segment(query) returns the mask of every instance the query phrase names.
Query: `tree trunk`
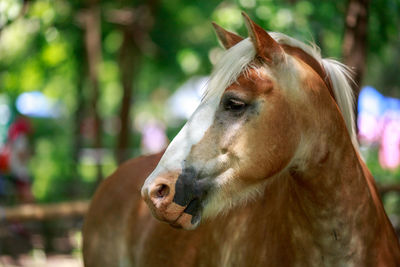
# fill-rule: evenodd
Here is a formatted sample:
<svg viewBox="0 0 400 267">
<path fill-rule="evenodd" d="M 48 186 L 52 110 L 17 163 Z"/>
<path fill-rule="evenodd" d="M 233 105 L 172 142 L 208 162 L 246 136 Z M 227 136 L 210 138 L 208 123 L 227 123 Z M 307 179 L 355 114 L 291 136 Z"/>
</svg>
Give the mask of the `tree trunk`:
<svg viewBox="0 0 400 267">
<path fill-rule="evenodd" d="M 133 86 L 135 74 L 142 57 L 143 52 L 147 50 L 147 52 L 154 50 L 154 46 L 149 36 L 149 32 L 152 27 L 153 23 L 152 15 L 156 6 L 156 1 L 149 1 L 144 5 L 139 6 L 134 9 L 129 8 L 110 10 L 106 13 L 106 19 L 110 22 L 116 24 L 122 29 L 123 37 L 123 42 L 120 51 L 119 65 L 121 76 L 121 81 L 123 89 L 123 94 L 122 103 L 120 111 L 120 123 L 121 127 L 117 141 L 116 150 L 116 159 L 119 164 L 128 159 L 130 155 L 129 152 L 130 127 L 131 125 L 130 112 L 134 96 L 134 90 Z"/>
<path fill-rule="evenodd" d="M 100 92 L 98 76 L 98 70 L 101 59 L 101 45 L 100 10 L 97 1 L 90 1 L 90 5 L 84 16 L 85 28 L 85 45 L 86 49 L 89 75 L 91 88 L 92 90 L 90 104 L 91 112 L 94 119 L 93 132 L 94 130 L 94 141 L 93 146 L 96 151 L 96 180 L 98 184 L 103 179 L 101 164 L 101 155 L 100 150 L 102 147 L 102 122 L 98 110 L 98 103 Z"/>
<path fill-rule="evenodd" d="M 367 38 L 368 32 L 369 0 L 349 0 L 345 22 L 345 31 L 343 45 L 343 55 L 344 63 L 354 71 L 354 80 L 353 89 L 356 99 L 358 99 L 362 81 L 364 75 L 367 57 L 367 50 L 368 42 Z"/>
<path fill-rule="evenodd" d="M 135 72 L 135 68 L 138 63 L 140 56 L 138 55 L 138 51 L 134 43 L 132 31 L 129 26 L 123 26 L 123 42 L 120 51 L 120 55 L 119 64 L 121 75 L 121 81 L 123 89 L 122 105 L 120 111 L 120 123 L 121 127 L 117 141 L 116 154 L 116 159 L 119 164 L 128 159 L 130 155 L 129 152 L 130 128 L 131 124 L 130 115 L 133 93 L 133 84 Z"/>
<path fill-rule="evenodd" d="M 79 171 L 80 155 L 80 151 L 82 147 L 82 134 L 81 132 L 83 120 L 85 113 L 85 101 L 83 92 L 85 80 L 87 73 L 87 66 L 85 62 L 80 63 L 82 64 L 78 64 L 77 69 L 78 78 L 75 95 L 76 103 L 74 114 L 73 136 L 72 145 L 73 145 L 72 152 L 73 167 L 72 172 L 73 177 L 74 181 L 71 186 L 72 190 L 71 195 L 72 197 L 81 195 L 81 184 Z M 77 57 L 83 58 L 85 54 L 85 49 L 83 44 L 83 40 L 81 40 L 74 52 L 76 53 Z"/>
</svg>

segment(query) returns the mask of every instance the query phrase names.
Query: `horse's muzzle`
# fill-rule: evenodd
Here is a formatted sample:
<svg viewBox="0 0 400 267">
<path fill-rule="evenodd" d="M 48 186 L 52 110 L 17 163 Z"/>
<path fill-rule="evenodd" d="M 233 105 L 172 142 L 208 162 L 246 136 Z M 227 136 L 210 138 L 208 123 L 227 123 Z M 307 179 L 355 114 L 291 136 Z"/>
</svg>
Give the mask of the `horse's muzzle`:
<svg viewBox="0 0 400 267">
<path fill-rule="evenodd" d="M 183 172 L 171 172 L 160 174 L 149 183 L 145 184 L 142 189 L 142 197 L 146 202 L 154 216 L 158 219 L 166 222 L 175 227 L 187 229 L 188 230 L 196 228 L 200 220 L 200 199 L 192 192 L 196 191 L 191 188 L 197 183 L 194 170 L 189 172 L 184 170 Z"/>
</svg>

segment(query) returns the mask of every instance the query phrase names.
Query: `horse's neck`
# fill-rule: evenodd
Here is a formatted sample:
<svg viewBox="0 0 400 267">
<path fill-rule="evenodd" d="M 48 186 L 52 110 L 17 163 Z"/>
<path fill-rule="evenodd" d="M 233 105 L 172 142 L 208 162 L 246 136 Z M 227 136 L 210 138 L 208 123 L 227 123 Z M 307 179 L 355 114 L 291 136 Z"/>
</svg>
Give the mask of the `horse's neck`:
<svg viewBox="0 0 400 267">
<path fill-rule="evenodd" d="M 370 237 L 365 235 L 366 231 L 372 233 L 376 231 L 377 221 L 377 210 L 371 196 L 370 191 L 358 159 L 354 150 L 350 145 L 327 150 L 325 155 L 313 162 L 311 162 L 306 171 L 300 172 L 291 172 L 291 176 L 293 180 L 293 196 L 298 202 L 298 209 L 295 211 L 301 214 L 307 221 L 309 230 L 313 232 L 314 242 L 318 242 L 320 247 L 328 249 L 334 253 L 343 253 L 343 247 L 349 255 L 355 253 L 349 248 L 357 246 L 355 244 L 366 244 L 371 243 L 370 240 L 363 240 Z"/>
<path fill-rule="evenodd" d="M 305 255 L 315 255 L 314 262 L 330 263 L 343 261 L 348 263 L 349 257 L 354 264 L 361 264 L 363 260 L 367 258 L 366 253 L 376 253 L 377 239 L 388 239 L 397 248 L 398 244 L 379 199 L 372 180 L 368 180 L 366 176 L 368 171 L 364 166 L 349 140 L 332 141 L 326 140 L 325 146 L 319 145 L 320 152 L 315 148 L 315 156 L 302 171 L 294 170 L 289 170 L 273 180 L 266 188 L 264 199 L 264 203 L 269 203 L 268 208 L 274 210 L 275 214 L 268 215 L 272 220 L 276 219 L 274 229 L 279 229 L 279 225 L 286 224 L 291 226 L 285 229 L 285 233 L 277 233 L 271 235 L 287 235 L 294 251 L 300 249 L 304 251 L 309 250 Z M 325 256 L 330 255 L 330 259 Z"/>
<path fill-rule="evenodd" d="M 260 198 L 241 207 L 236 208 L 210 224 L 213 240 L 224 240 L 225 245 L 220 247 L 221 252 L 215 260 L 221 266 L 231 265 L 245 259 L 247 266 L 261 266 L 266 263 L 272 266 L 345 266 L 349 264 L 356 266 L 364 266 L 375 263 L 385 263 L 379 258 L 386 258 L 390 262 L 394 262 L 398 254 L 398 243 L 384 212 L 373 185 L 366 179 L 364 167 L 349 141 L 348 146 L 335 143 L 337 147 L 327 155 L 322 155 L 321 159 L 308 166 L 307 171 L 299 172 L 288 170 L 268 181 L 264 195 Z"/>
</svg>

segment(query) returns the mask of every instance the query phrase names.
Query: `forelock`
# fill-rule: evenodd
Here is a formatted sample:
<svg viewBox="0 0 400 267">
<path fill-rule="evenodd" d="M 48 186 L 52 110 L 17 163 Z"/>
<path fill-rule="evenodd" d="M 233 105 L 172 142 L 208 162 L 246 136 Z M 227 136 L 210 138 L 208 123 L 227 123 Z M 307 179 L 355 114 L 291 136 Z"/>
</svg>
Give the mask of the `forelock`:
<svg viewBox="0 0 400 267">
<path fill-rule="evenodd" d="M 207 85 L 207 88 L 203 96 L 202 101 L 215 97 L 219 98 L 228 86 L 235 82 L 241 73 L 245 71 L 251 65 L 250 63 L 254 60 L 256 53 L 255 49 L 250 39 L 248 38 L 243 40 L 234 46 L 229 49 L 225 51 L 218 63 L 216 65 L 211 75 Z"/>
</svg>

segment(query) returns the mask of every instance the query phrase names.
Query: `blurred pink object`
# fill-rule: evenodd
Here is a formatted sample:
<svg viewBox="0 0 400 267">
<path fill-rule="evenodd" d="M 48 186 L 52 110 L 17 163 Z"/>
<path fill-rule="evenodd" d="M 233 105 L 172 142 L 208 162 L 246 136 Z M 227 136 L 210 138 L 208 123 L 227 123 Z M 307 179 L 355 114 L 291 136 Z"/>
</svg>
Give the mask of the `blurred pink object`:
<svg viewBox="0 0 400 267">
<path fill-rule="evenodd" d="M 148 154 L 157 153 L 161 151 L 166 147 L 168 143 L 168 139 L 165 133 L 165 126 L 160 123 L 156 122 L 152 122 L 152 123 L 147 124 L 143 127 L 142 132 L 142 151 L 144 154 Z"/>
<path fill-rule="evenodd" d="M 379 92 L 374 88 L 370 86 L 366 86 L 361 91 L 358 100 L 358 118 L 357 122 L 358 126 L 358 136 L 362 145 L 373 146 L 379 144 L 379 161 L 382 168 L 394 170 L 400 166 L 400 99 L 390 97 L 386 97 Z"/>
<path fill-rule="evenodd" d="M 400 164 L 400 118 L 396 118 L 398 119 L 393 119 L 389 120 L 385 123 L 382 134 L 380 150 L 379 151 L 379 159 L 380 163 L 383 168 L 392 169 L 396 169 Z"/>
<path fill-rule="evenodd" d="M 374 143 L 379 142 L 380 137 L 382 129 L 382 123 L 380 123 L 380 118 L 367 113 L 360 113 L 358 117 L 358 123 L 357 121 L 359 133 L 358 134 L 360 141 L 368 143 Z"/>
</svg>

